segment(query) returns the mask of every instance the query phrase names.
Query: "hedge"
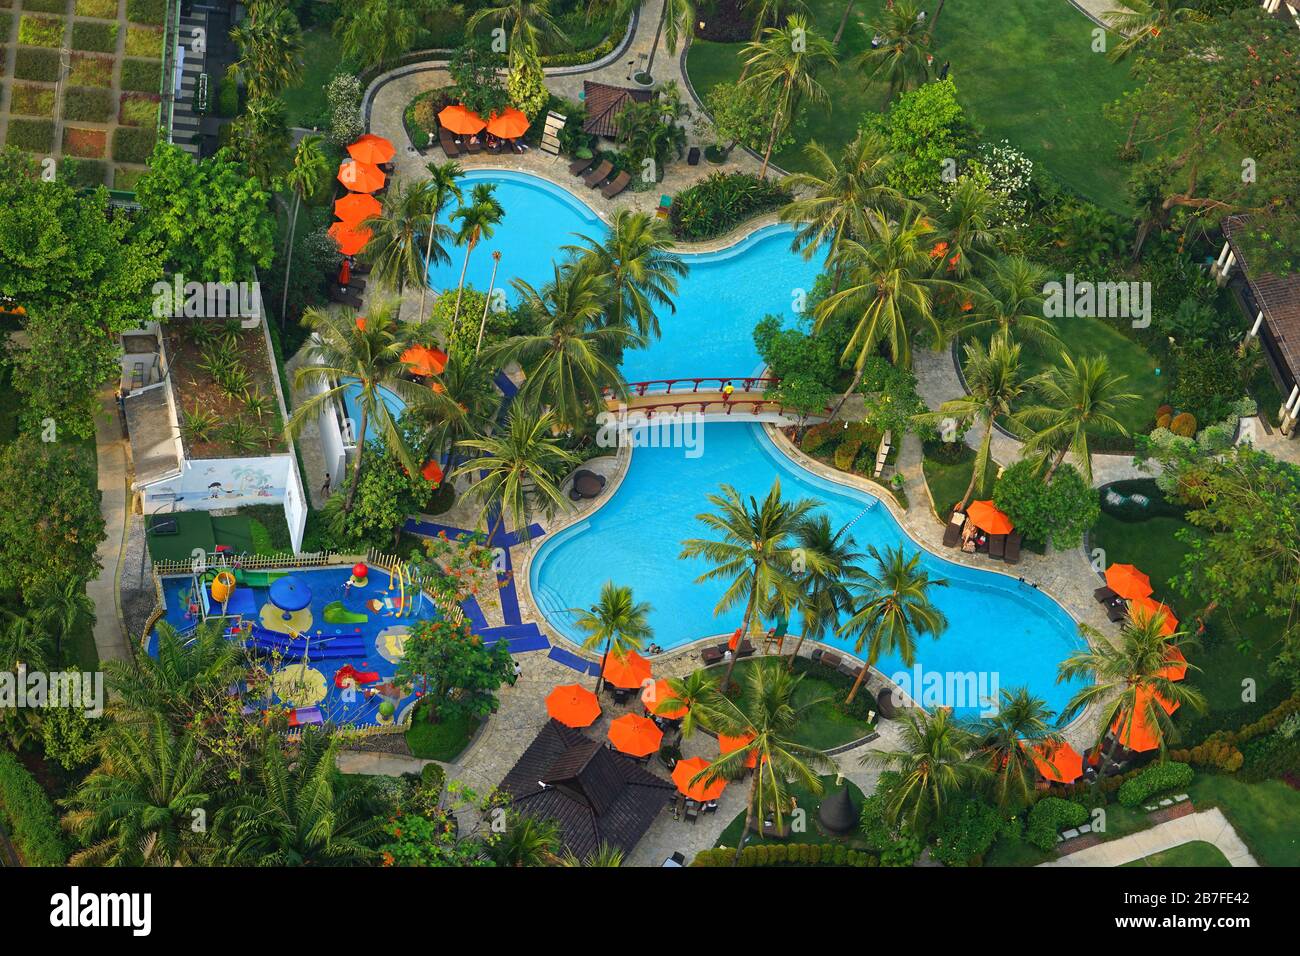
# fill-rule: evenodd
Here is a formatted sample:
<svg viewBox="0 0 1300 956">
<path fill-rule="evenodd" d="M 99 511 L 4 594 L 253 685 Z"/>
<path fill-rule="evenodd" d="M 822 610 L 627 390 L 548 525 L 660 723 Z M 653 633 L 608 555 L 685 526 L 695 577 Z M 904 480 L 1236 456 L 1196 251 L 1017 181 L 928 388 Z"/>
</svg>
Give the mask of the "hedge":
<svg viewBox="0 0 1300 956">
<path fill-rule="evenodd" d="M 1087 822 L 1089 815 L 1088 809 L 1081 804 L 1055 797 L 1048 796 L 1038 800 L 1030 811 L 1025 836 L 1025 840 L 1042 851 L 1049 852 L 1055 847 L 1058 833 L 1065 829 L 1075 828 Z"/>
<path fill-rule="evenodd" d="M 165 22 L 166 10 L 166 0 L 127 0 L 127 19 L 133 22 L 145 24 L 161 25 Z"/>
<path fill-rule="evenodd" d="M 135 92 L 158 93 L 161 83 L 161 60 L 144 60 L 127 58 L 122 60 L 120 86 L 123 91 Z"/>
<path fill-rule="evenodd" d="M 156 130 L 152 128 L 119 127 L 113 132 L 112 155 L 117 162 L 144 164 L 152 153 L 156 137 Z"/>
<path fill-rule="evenodd" d="M 76 88 L 68 90 L 65 94 L 63 108 L 63 116 L 65 120 L 107 123 L 111 119 L 114 107 L 112 90 L 97 88 Z"/>
<path fill-rule="evenodd" d="M 1099 490 L 1101 511 L 1124 522 L 1140 522 L 1157 517 L 1183 518 L 1189 509 L 1185 506 L 1169 500 L 1157 486 L 1154 479 L 1132 479 L 1112 482 Z M 1146 499 L 1145 505 L 1133 500 L 1135 495 Z"/>
<path fill-rule="evenodd" d="M 0 812 L 26 865 L 57 867 L 65 865 L 68 853 L 51 801 L 35 779 L 10 751 L 0 749 Z"/>
<path fill-rule="evenodd" d="M 116 0 L 76 0 L 74 7 L 75 15 L 79 17 L 92 17 L 102 19 L 116 19 L 118 7 Z M 64 4 L 59 2 L 59 12 L 63 10 Z M 31 6 L 29 1 L 25 6 Z M 48 3 L 54 0 L 47 0 Z"/>
<path fill-rule="evenodd" d="M 116 23 L 74 22 L 72 34 L 72 48 L 78 50 L 85 50 L 108 53 L 115 52 L 118 27 Z"/>
<path fill-rule="evenodd" d="M 879 859 L 872 853 L 852 849 L 839 844 L 794 844 L 773 843 L 749 845 L 741 851 L 739 866 L 744 867 L 778 866 L 875 867 L 879 865 Z M 736 850 L 725 848 L 703 850 L 697 854 L 691 863 L 692 867 L 728 867 L 733 865 Z"/>
<path fill-rule="evenodd" d="M 11 118 L 8 128 L 7 144 L 33 153 L 48 153 L 53 149 L 54 125 L 51 120 L 30 120 Z"/>
<path fill-rule="evenodd" d="M 128 25 L 124 49 L 125 55 L 151 58 L 159 56 L 162 49 L 163 31 L 158 28 Z"/>
<path fill-rule="evenodd" d="M 1133 807 L 1142 804 L 1158 794 L 1187 787 L 1194 777 L 1194 772 L 1188 764 L 1170 761 L 1151 765 L 1134 778 L 1120 787 L 1118 794 L 1118 801 L 1122 806 Z"/>
<path fill-rule="evenodd" d="M 59 75 L 59 56 L 58 51 L 21 47 L 17 51 L 14 72 L 15 78 L 48 82 L 56 82 Z"/>
</svg>

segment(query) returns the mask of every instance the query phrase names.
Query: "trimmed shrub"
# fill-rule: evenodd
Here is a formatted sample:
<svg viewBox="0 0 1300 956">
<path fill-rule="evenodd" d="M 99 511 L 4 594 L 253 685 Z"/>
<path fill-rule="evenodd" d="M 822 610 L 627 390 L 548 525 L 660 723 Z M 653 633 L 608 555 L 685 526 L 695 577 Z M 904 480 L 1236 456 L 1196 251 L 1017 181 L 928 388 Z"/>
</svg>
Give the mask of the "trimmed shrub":
<svg viewBox="0 0 1300 956">
<path fill-rule="evenodd" d="M 166 12 L 166 0 L 127 0 L 127 16 L 129 20 L 136 23 L 160 25 L 164 23 Z"/>
<path fill-rule="evenodd" d="M 1172 414 L 1169 412 L 1163 412 L 1158 414 L 1155 421 L 1157 428 L 1163 428 L 1168 429 L 1172 421 Z"/>
<path fill-rule="evenodd" d="M 35 12 L 64 14 L 66 7 L 64 0 L 23 0 L 23 10 L 30 12 Z M 3 2 L 0 6 L 11 6 L 10 2 Z M 114 4 L 114 13 L 108 16 L 115 16 L 116 4 Z"/>
<path fill-rule="evenodd" d="M 101 19 L 116 19 L 118 6 L 116 0 L 76 0 L 74 8 L 75 15 L 81 17 L 93 17 Z M 65 4 L 59 1 L 58 10 L 62 12 Z M 31 8 L 31 2 L 24 4 Z M 49 3 L 55 0 L 48 0 Z"/>
<path fill-rule="evenodd" d="M 724 234 L 747 220 L 784 205 L 792 195 L 778 183 L 746 173 L 727 173 L 717 172 L 677 194 L 671 208 L 670 219 L 673 235 L 680 239 L 698 241 Z"/>
<path fill-rule="evenodd" d="M 967 799 L 956 809 L 948 809 L 939 824 L 934 856 L 948 866 L 977 865 L 1005 829 L 1003 817 L 995 808 L 979 799 Z"/>
<path fill-rule="evenodd" d="M 1029 814 L 1025 837 L 1027 842 L 1045 852 L 1049 852 L 1055 847 L 1060 831 L 1077 827 L 1088 821 L 1089 815 L 1087 808 L 1078 803 L 1056 797 L 1049 796 L 1042 798 L 1035 803 Z"/>
<path fill-rule="evenodd" d="M 1168 427 L 1171 432 L 1181 437 L 1191 438 L 1194 437 L 1197 431 L 1197 421 L 1194 415 L 1184 412 L 1177 415 L 1169 422 Z"/>
<path fill-rule="evenodd" d="M 10 751 L 0 748 L 0 814 L 5 820 L 24 863 L 29 866 L 59 867 L 65 865 L 67 852 L 51 801 L 35 779 Z"/>
<path fill-rule="evenodd" d="M 121 66 L 121 89 L 125 91 L 157 93 L 161 83 L 161 60 L 155 60 L 123 59 Z"/>
<path fill-rule="evenodd" d="M 69 79 L 69 86 L 109 88 L 112 84 L 113 58 L 88 54 L 73 54 Z"/>
<path fill-rule="evenodd" d="M 73 49 L 112 53 L 116 51 L 117 23 L 110 24 L 91 22 L 74 22 L 71 45 Z"/>
<path fill-rule="evenodd" d="M 1188 509 L 1178 502 L 1169 500 L 1161 490 L 1154 479 L 1128 479 L 1110 483 L 1100 490 L 1100 508 L 1105 513 L 1126 522 L 1139 522 L 1156 517 L 1183 518 Z"/>
<path fill-rule="evenodd" d="M 53 149 L 54 125 L 51 120 L 27 120 L 12 118 L 8 124 L 7 144 L 33 153 L 48 153 Z"/>
<path fill-rule="evenodd" d="M 59 78 L 59 55 L 56 51 L 21 47 L 16 52 L 14 76 L 19 79 L 54 82 Z"/>
<path fill-rule="evenodd" d="M 122 94 L 118 122 L 123 125 L 145 127 L 157 124 L 159 97 L 143 94 Z"/>
<path fill-rule="evenodd" d="M 12 90 L 10 108 L 11 114 L 39 117 L 53 117 L 55 102 L 55 91 L 51 88 L 19 83 L 15 83 Z"/>
<path fill-rule="evenodd" d="M 799 866 L 825 866 L 874 867 L 879 865 L 879 861 L 873 854 L 834 844 L 819 845 L 813 844 L 762 843 L 746 846 L 740 856 L 740 867 Z M 716 848 L 700 851 L 691 862 L 691 867 L 730 867 L 735 856 L 735 849 Z"/>
<path fill-rule="evenodd" d="M 128 25 L 124 49 L 124 55 L 149 58 L 157 58 L 162 51 L 163 33 L 161 29 L 152 27 Z"/>
<path fill-rule="evenodd" d="M 96 88 L 84 89 L 68 89 L 64 96 L 63 119 L 75 121 L 108 122 L 113 112 L 112 90 Z"/>
<path fill-rule="evenodd" d="M 1195 773 L 1187 763 L 1173 762 L 1156 763 L 1142 771 L 1138 776 L 1121 786 L 1118 793 L 1118 800 L 1121 805 L 1130 807 L 1137 806 L 1157 795 L 1170 790 L 1185 788 L 1190 784 Z"/>
<path fill-rule="evenodd" d="M 144 164 L 152 153 L 156 136 L 156 130 L 152 128 L 119 127 L 113 133 L 112 156 L 117 162 Z"/>
</svg>

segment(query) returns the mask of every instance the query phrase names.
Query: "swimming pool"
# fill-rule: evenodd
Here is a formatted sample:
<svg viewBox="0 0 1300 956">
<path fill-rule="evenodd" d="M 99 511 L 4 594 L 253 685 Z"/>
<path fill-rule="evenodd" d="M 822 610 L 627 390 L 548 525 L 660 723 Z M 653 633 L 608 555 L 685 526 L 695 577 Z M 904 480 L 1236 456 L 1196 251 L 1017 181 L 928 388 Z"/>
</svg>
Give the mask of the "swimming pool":
<svg viewBox="0 0 1300 956">
<path fill-rule="evenodd" d="M 360 384 L 354 379 L 344 381 L 347 386 L 342 394 L 344 414 L 352 423 L 351 428 L 355 429 L 360 427 L 360 408 L 358 399 L 360 392 Z M 402 399 L 388 389 L 380 387 L 380 397 L 394 419 L 400 418 L 406 407 Z M 378 437 L 378 430 L 373 420 L 367 420 L 365 440 L 371 441 Z"/>
<path fill-rule="evenodd" d="M 809 496 L 821 501 L 835 528 L 850 521 L 858 549 L 903 545 L 908 551 L 921 550 L 923 566 L 950 584 L 932 591 L 933 600 L 948 617 L 949 626 L 939 639 L 922 638 L 915 659 L 923 675 L 980 674 L 990 690 L 1026 685 L 1059 712 L 1079 684 L 1056 682 L 1057 663 L 1084 645 L 1072 620 L 1051 598 L 1017 579 L 947 562 L 917 545 L 902 532 L 887 507 L 868 494 L 810 474 L 789 461 L 757 424 L 709 423 L 704 426 L 703 455 L 689 459 L 680 448 L 636 448 L 628 474 L 614 496 L 587 519 L 545 540 L 530 567 L 530 589 L 549 622 L 571 640 L 582 640 L 567 609 L 595 604 L 604 581 L 631 585 L 637 600 L 650 602 L 654 641 L 667 649 L 740 626 L 743 607 L 714 618 L 713 610 L 726 582 L 695 583 L 695 578 L 709 567 L 703 560 L 678 560 L 684 538 L 710 536 L 695 516 L 709 507 L 704 496 L 725 482 L 761 498 L 778 477 L 786 500 Z M 889 677 L 904 668 L 901 660 L 891 656 L 876 664 Z M 827 642 L 853 652 L 849 640 L 831 637 Z M 959 713 L 978 710 L 978 699 L 966 707 L 953 700 Z"/>
<path fill-rule="evenodd" d="M 797 298 L 810 292 L 818 272 L 817 263 L 790 252 L 791 228 L 771 225 L 721 252 L 683 255 L 690 273 L 679 282 L 675 313 L 657 309 L 663 336 L 645 349 L 627 351 L 621 368 L 626 380 L 635 381 L 674 377 L 707 376 L 743 377 L 757 373 L 762 365 L 752 340 L 753 325 L 767 313 L 792 319 Z M 601 241 L 608 228 L 583 202 L 563 189 L 531 175 L 502 171 L 469 172 L 461 180 L 465 196 L 479 182 L 497 183 L 495 194 L 506 214 L 491 239 L 483 240 L 470 257 L 466 283 L 484 291 L 490 282 L 493 250 L 502 252 L 496 285 L 507 289 L 511 302 L 519 298 L 509 281 L 518 277 L 539 288 L 553 276 L 552 263 L 564 259 L 563 245 L 579 244 L 578 233 Z M 429 269 L 430 285 L 437 290 L 456 287 L 464 258 L 464 248 L 448 246 L 451 262 Z"/>
</svg>

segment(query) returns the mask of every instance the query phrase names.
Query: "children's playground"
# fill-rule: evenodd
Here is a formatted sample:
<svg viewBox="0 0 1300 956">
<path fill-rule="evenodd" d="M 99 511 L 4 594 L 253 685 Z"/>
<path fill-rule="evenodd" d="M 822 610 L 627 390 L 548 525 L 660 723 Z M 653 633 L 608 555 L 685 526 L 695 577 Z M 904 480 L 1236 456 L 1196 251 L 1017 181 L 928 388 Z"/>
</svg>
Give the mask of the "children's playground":
<svg viewBox="0 0 1300 956">
<path fill-rule="evenodd" d="M 201 572 L 161 577 L 165 620 L 183 634 L 207 620 L 219 620 L 228 639 L 239 641 L 258 660 L 269 679 L 242 687 L 249 710 L 279 705 L 288 709 L 291 727 L 328 724 L 362 729 L 401 722 L 418 694 L 405 694 L 393 683 L 411 625 L 438 616 L 434 602 L 412 583 L 409 568 L 400 562 L 391 570 L 362 563 L 346 566 L 256 571 L 225 562 L 223 554 L 214 554 Z M 156 653 L 157 632 L 149 636 L 148 652 Z"/>
</svg>

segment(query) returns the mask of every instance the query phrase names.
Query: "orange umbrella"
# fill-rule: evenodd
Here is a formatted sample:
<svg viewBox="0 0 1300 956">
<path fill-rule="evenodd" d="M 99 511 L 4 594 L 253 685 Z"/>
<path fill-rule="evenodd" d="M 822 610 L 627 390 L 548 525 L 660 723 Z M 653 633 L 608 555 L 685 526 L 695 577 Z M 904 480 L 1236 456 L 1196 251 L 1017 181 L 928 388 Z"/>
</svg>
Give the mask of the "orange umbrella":
<svg viewBox="0 0 1300 956">
<path fill-rule="evenodd" d="M 1119 713 L 1110 729 L 1124 747 L 1137 752 L 1145 752 L 1158 748 L 1159 742 L 1155 727 L 1151 726 L 1146 716 L 1147 708 L 1152 696 L 1168 714 L 1172 714 L 1181 705 L 1177 702 L 1171 702 L 1162 697 L 1146 686 L 1139 686 L 1135 696 L 1135 711 L 1131 716 L 1126 712 Z"/>
<path fill-rule="evenodd" d="M 352 256 L 361 252 L 365 247 L 373 233 L 369 228 L 361 229 L 344 222 L 336 222 L 328 230 L 329 235 L 335 239 L 339 246 L 341 253 L 346 256 Z"/>
<path fill-rule="evenodd" d="M 1171 645 L 1164 659 L 1170 661 L 1169 665 L 1157 672 L 1158 676 L 1174 681 L 1184 680 L 1188 666 L 1184 653 L 1177 647 Z"/>
<path fill-rule="evenodd" d="M 1158 617 L 1161 622 L 1161 632 L 1167 636 L 1176 632 L 1179 622 L 1166 605 L 1156 601 L 1149 597 L 1141 597 L 1130 601 L 1129 610 L 1130 616 L 1135 622 L 1144 621 L 1149 618 Z"/>
<path fill-rule="evenodd" d="M 641 693 L 641 699 L 648 712 L 667 719 L 679 719 L 685 717 L 688 711 L 687 706 L 678 699 L 665 679 L 660 679 L 651 684 L 647 684 Z"/>
<path fill-rule="evenodd" d="M 1135 599 L 1149 596 L 1152 592 L 1149 577 L 1131 564 L 1113 564 L 1105 571 L 1105 578 L 1108 586 L 1118 595 L 1127 599 Z"/>
<path fill-rule="evenodd" d="M 502 113 L 492 115 L 487 123 L 487 131 L 493 135 L 505 139 L 513 139 L 522 135 L 528 130 L 530 123 L 526 115 L 514 107 L 506 107 Z"/>
<path fill-rule="evenodd" d="M 614 653 L 609 654 L 603 670 L 604 679 L 618 688 L 631 689 L 640 687 L 651 677 L 651 665 L 634 651 L 629 651 L 624 657 Z"/>
<path fill-rule="evenodd" d="M 363 193 L 372 193 L 383 187 L 387 177 L 378 167 L 371 164 L 358 162 L 354 160 L 345 160 L 340 165 L 337 177 L 338 181 L 352 191 Z"/>
<path fill-rule="evenodd" d="M 751 733 L 746 733 L 739 736 L 730 736 L 723 734 L 719 734 L 718 739 L 720 755 L 724 756 L 745 747 L 753 740 L 755 735 Z M 744 766 L 752 769 L 757 763 L 757 754 L 752 752 L 747 756 Z"/>
<path fill-rule="evenodd" d="M 706 777 L 692 785 L 692 779 L 708 768 L 711 764 L 701 756 L 679 761 L 673 769 L 671 776 L 679 791 L 689 798 L 701 802 L 705 802 L 717 799 L 725 789 L 727 781 L 720 778 L 708 783 Z"/>
<path fill-rule="evenodd" d="M 974 501 L 968 508 L 967 513 L 969 518 L 976 527 L 990 534 L 1008 534 L 1013 530 L 1014 526 L 1009 517 L 998 509 L 991 500 Z"/>
<path fill-rule="evenodd" d="M 486 125 L 482 118 L 472 111 L 461 105 L 449 105 L 439 112 L 438 117 L 441 126 L 457 134 L 475 134 L 483 130 Z"/>
<path fill-rule="evenodd" d="M 349 224 L 358 225 L 366 219 L 380 214 L 382 210 L 381 204 L 372 196 L 365 193 L 350 193 L 334 202 L 334 212 L 338 219 Z"/>
<path fill-rule="evenodd" d="M 376 135 L 367 133 L 346 148 L 351 157 L 359 162 L 376 165 L 389 162 L 395 156 L 395 148 L 391 141 Z"/>
<path fill-rule="evenodd" d="M 728 649 L 734 652 L 739 648 L 741 641 L 743 628 L 743 627 L 737 628 L 729 640 L 727 645 Z"/>
<path fill-rule="evenodd" d="M 655 752 L 659 749 L 663 734 L 651 719 L 632 713 L 628 713 L 612 721 L 608 733 L 608 738 L 619 751 L 635 757 L 643 757 Z"/>
<path fill-rule="evenodd" d="M 442 468 L 437 461 L 431 459 L 422 467 L 421 474 L 424 479 L 435 484 L 441 483 L 444 475 Z"/>
<path fill-rule="evenodd" d="M 567 726 L 575 728 L 585 727 L 594 722 L 601 713 L 601 709 L 595 694 L 591 690 L 576 684 L 557 686 L 547 697 L 545 701 L 547 712 L 554 719 Z"/>
<path fill-rule="evenodd" d="M 401 361 L 408 366 L 413 374 L 424 377 L 440 374 L 446 367 L 447 357 L 445 353 L 440 350 L 420 345 L 416 345 L 405 350 L 401 357 Z"/>
<path fill-rule="evenodd" d="M 1067 743 L 1063 741 L 1054 743 L 1044 742 L 1025 748 L 1025 742 L 1021 740 L 1021 747 L 1026 749 L 1039 773 L 1048 781 L 1066 784 L 1072 783 L 1083 774 L 1083 757 Z"/>
</svg>

